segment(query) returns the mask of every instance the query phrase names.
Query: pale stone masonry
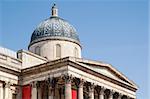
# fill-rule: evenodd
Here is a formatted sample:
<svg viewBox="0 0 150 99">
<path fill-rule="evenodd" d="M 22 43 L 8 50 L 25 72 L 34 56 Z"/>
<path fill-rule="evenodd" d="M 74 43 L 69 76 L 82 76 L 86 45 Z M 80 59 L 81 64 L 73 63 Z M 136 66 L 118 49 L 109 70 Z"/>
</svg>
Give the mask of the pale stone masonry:
<svg viewBox="0 0 150 99">
<path fill-rule="evenodd" d="M 55 4 L 52 8 L 52 16 L 41 23 L 34 31 L 31 37 L 30 43 L 28 47 L 28 51 L 24 50 L 20 50 L 16 52 L 10 50 L 5 48 L 0 47 L 0 99 L 136 99 L 136 92 L 138 88 L 134 82 L 130 80 L 120 72 L 113 67 L 109 64 L 99 61 L 95 61 L 87 59 L 82 58 L 81 53 L 82 48 L 80 42 L 78 35 L 74 27 L 67 22 L 67 21 L 63 19 L 58 16 L 58 9 Z"/>
</svg>

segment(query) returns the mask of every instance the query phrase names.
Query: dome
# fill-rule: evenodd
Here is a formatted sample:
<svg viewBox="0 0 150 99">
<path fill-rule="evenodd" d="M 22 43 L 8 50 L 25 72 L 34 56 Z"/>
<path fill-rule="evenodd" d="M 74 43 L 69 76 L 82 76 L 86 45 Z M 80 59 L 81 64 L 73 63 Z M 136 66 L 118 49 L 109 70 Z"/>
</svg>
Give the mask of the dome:
<svg viewBox="0 0 150 99">
<path fill-rule="evenodd" d="M 40 23 L 38 27 L 36 28 L 32 34 L 30 44 L 34 42 L 35 41 L 39 40 L 43 38 L 56 39 L 60 38 L 61 39 L 73 40 L 79 42 L 79 38 L 76 31 L 74 27 L 65 20 L 59 17 L 58 17 L 57 13 L 57 9 L 55 5 L 52 8 L 52 16 L 49 18 Z"/>
<path fill-rule="evenodd" d="M 28 47 L 28 50 L 33 53 L 46 58 L 49 60 L 53 60 L 61 58 L 71 56 L 69 57 L 74 57 L 81 58 L 81 45 L 79 39 L 79 38 L 75 29 L 69 22 L 59 17 L 58 16 L 58 10 L 55 4 L 52 7 L 51 12 L 52 10 L 52 16 L 47 19 L 46 19 L 39 24 L 33 32 L 32 34 L 30 43 Z"/>
</svg>

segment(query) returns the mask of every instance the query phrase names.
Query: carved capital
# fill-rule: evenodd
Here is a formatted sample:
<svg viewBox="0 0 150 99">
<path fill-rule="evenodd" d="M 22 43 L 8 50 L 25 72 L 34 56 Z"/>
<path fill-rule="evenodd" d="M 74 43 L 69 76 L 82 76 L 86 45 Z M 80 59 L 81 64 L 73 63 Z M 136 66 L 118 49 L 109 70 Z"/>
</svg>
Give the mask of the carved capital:
<svg viewBox="0 0 150 99">
<path fill-rule="evenodd" d="M 105 87 L 101 86 L 100 95 L 105 93 L 103 92 L 107 89 Z"/>
<path fill-rule="evenodd" d="M 114 90 L 110 90 L 110 92 L 109 97 L 113 97 L 113 94 L 116 92 Z"/>
<path fill-rule="evenodd" d="M 37 88 L 41 88 L 40 81 L 39 82 L 38 80 L 36 84 Z"/>
<path fill-rule="evenodd" d="M 63 80 L 64 80 L 66 84 L 71 83 L 71 82 L 73 79 L 72 75 L 67 74 L 63 76 Z"/>
<path fill-rule="evenodd" d="M 4 88 L 4 84 L 2 83 L 0 83 L 0 88 Z"/>
<path fill-rule="evenodd" d="M 74 81 L 76 85 L 78 88 L 82 88 L 84 84 L 85 80 L 80 78 L 81 79 L 75 79 Z"/>
<path fill-rule="evenodd" d="M 48 80 L 47 80 L 49 88 L 55 88 L 56 84 L 57 84 L 58 80 L 57 78 L 51 77 L 52 78 L 48 78 Z"/>
<path fill-rule="evenodd" d="M 80 81 L 78 85 L 79 88 L 83 87 L 85 81 L 86 80 L 80 79 Z"/>
<path fill-rule="evenodd" d="M 127 99 L 130 99 L 130 96 L 127 96 Z"/>
<path fill-rule="evenodd" d="M 93 84 L 95 83 L 91 83 L 91 85 L 87 88 L 89 88 L 89 92 L 94 92 L 95 85 Z"/>
<path fill-rule="evenodd" d="M 118 95 L 118 99 L 121 99 L 123 95 L 124 94 L 120 93 Z"/>
<path fill-rule="evenodd" d="M 5 84 L 5 88 L 10 88 L 11 84 L 10 82 L 6 82 Z"/>
<path fill-rule="evenodd" d="M 37 88 L 37 81 L 33 81 L 31 84 L 32 88 Z"/>
</svg>

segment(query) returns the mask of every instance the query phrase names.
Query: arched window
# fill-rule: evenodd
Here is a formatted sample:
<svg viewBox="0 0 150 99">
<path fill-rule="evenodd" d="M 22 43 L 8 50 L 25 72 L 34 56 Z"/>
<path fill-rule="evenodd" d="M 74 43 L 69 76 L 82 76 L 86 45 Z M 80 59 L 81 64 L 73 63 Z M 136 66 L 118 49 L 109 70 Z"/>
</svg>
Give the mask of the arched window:
<svg viewBox="0 0 150 99">
<path fill-rule="evenodd" d="M 56 44 L 56 58 L 60 58 L 61 56 L 61 45 L 60 44 Z"/>
<path fill-rule="evenodd" d="M 78 50 L 75 46 L 74 51 L 74 56 L 77 57 L 78 57 Z"/>
<path fill-rule="evenodd" d="M 40 47 L 38 46 L 36 47 L 35 48 L 35 54 L 40 55 Z"/>
</svg>

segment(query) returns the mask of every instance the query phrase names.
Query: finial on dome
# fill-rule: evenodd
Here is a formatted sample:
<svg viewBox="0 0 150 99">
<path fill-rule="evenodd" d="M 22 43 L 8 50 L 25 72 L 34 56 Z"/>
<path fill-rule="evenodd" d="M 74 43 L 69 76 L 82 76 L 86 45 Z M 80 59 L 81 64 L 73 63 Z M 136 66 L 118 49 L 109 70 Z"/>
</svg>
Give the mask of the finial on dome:
<svg viewBox="0 0 150 99">
<path fill-rule="evenodd" d="M 58 16 L 58 10 L 56 4 L 54 3 L 51 10 L 52 12 L 52 16 Z"/>
</svg>

